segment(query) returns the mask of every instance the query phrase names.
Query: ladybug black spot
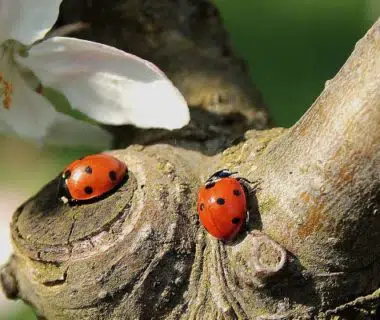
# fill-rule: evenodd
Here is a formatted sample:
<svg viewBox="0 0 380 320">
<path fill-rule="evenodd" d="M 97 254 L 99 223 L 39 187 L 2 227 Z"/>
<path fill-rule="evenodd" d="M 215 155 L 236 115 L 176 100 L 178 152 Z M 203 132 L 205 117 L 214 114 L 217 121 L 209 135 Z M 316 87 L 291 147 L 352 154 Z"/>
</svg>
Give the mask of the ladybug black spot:
<svg viewBox="0 0 380 320">
<path fill-rule="evenodd" d="M 209 182 L 211 183 L 207 183 L 205 186 L 206 189 L 209 189 L 214 187 L 215 186 L 215 182 Z"/>
<path fill-rule="evenodd" d="M 240 218 L 236 217 L 234 218 L 230 221 L 234 224 L 239 224 L 240 220 Z"/>
<path fill-rule="evenodd" d="M 233 193 L 235 196 L 240 196 L 241 194 L 240 190 L 236 189 L 235 190 L 234 188 Z"/>
<path fill-rule="evenodd" d="M 200 210 L 202 211 L 204 208 L 204 204 L 202 202 L 200 205 Z"/>
<path fill-rule="evenodd" d="M 71 175 L 71 171 L 69 170 L 68 170 L 64 172 L 63 177 L 64 179 L 68 179 Z"/>
<path fill-rule="evenodd" d="M 89 195 L 93 193 L 93 188 L 89 186 L 86 186 L 84 189 L 85 193 Z"/>
<path fill-rule="evenodd" d="M 88 165 L 85 169 L 85 172 L 89 174 L 92 174 L 92 168 L 89 166 Z"/>
<path fill-rule="evenodd" d="M 225 204 L 225 200 L 222 198 L 218 198 L 216 202 L 218 203 L 216 204 L 223 205 Z"/>
<path fill-rule="evenodd" d="M 112 170 L 112 171 L 109 172 L 109 177 L 112 181 L 116 181 L 117 179 L 117 174 L 116 172 Z"/>
</svg>

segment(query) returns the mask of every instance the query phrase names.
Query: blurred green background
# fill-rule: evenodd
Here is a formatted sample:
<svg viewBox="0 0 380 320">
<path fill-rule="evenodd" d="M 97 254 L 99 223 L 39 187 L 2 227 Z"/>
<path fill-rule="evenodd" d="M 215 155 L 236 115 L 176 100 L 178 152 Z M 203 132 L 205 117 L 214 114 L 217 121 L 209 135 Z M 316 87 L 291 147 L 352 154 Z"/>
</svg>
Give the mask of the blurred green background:
<svg viewBox="0 0 380 320">
<path fill-rule="evenodd" d="M 249 64 L 252 76 L 254 81 L 263 94 L 264 99 L 270 108 L 270 112 L 277 125 L 289 127 L 305 112 L 322 90 L 326 80 L 331 79 L 339 69 L 352 51 L 357 40 L 360 39 L 380 14 L 380 0 L 367 1 L 363 0 L 288 0 L 284 1 L 260 0 L 216 0 L 231 36 L 235 49 Z"/>
<path fill-rule="evenodd" d="M 285 1 L 243 0 L 213 0 L 220 9 L 227 28 L 230 32 L 235 51 L 248 61 L 253 80 L 262 92 L 265 100 L 269 106 L 271 115 L 277 125 L 288 127 L 298 120 L 323 89 L 325 81 L 333 77 L 353 50 L 356 41 L 361 38 L 369 27 L 380 16 L 380 0 L 289 0 Z M 19 195 L 21 201 L 35 192 L 44 184 L 52 178 L 70 161 L 82 155 L 96 150 L 72 150 L 56 148 L 39 148 L 13 138 L 0 137 L 0 146 L 3 151 L 0 169 L 0 197 L 4 198 L 5 190 L 10 190 Z M 27 320 L 36 318 L 29 309 L 20 302 L 0 306 L 0 320 Z"/>
</svg>

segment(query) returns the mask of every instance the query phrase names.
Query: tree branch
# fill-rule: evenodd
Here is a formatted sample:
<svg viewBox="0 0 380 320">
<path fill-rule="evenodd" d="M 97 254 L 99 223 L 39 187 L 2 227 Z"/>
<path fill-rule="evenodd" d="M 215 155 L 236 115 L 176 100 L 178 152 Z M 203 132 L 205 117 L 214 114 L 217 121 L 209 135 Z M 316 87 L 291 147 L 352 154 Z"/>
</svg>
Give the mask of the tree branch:
<svg viewBox="0 0 380 320">
<path fill-rule="evenodd" d="M 288 319 L 311 318 L 319 314 L 323 317 L 355 306 L 360 296 L 368 297 L 372 304 L 380 282 L 380 145 L 380 19 L 359 42 L 350 58 L 334 79 L 329 82 L 319 98 L 301 120 L 291 129 L 274 129 L 266 131 L 248 131 L 237 144 L 212 157 L 198 151 L 207 149 L 180 132 L 174 134 L 180 146 L 159 143 L 146 146 L 136 145 L 112 153 L 128 163 L 131 174 L 126 184 L 109 197 L 94 203 L 71 207 L 60 204 L 56 196 L 57 178 L 17 210 L 11 223 L 14 254 L 1 273 L 1 282 L 8 297 L 22 299 L 33 305 L 41 316 L 50 319 L 237 319 Z M 240 175 L 254 182 L 257 189 L 249 199 L 249 219 L 246 229 L 233 244 L 215 240 L 200 227 L 195 206 L 197 189 L 213 171 L 226 167 L 238 171 Z M 229 138 L 235 136 L 234 129 L 230 126 Z M 205 143 L 215 138 L 206 135 Z"/>
<path fill-rule="evenodd" d="M 379 234 L 380 220 L 377 206 L 379 202 L 380 162 L 380 22 L 378 21 L 357 45 L 351 56 L 333 80 L 327 82 L 325 89 L 310 109 L 296 125 L 280 137 L 265 150 L 254 165 L 247 163 L 249 173 L 248 178 L 261 177 L 263 181 L 261 186 L 265 193 L 264 203 L 272 196 L 271 201 L 273 205 L 262 218 L 265 230 L 299 257 L 308 268 L 341 271 L 356 270 L 373 264 L 380 257 Z"/>
</svg>

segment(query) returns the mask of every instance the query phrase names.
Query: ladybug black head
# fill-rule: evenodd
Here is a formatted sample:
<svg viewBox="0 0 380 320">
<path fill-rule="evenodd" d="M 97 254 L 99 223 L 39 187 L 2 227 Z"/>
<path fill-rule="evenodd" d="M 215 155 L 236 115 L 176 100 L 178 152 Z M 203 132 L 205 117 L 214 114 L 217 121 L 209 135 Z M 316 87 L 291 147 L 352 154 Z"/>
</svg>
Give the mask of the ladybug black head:
<svg viewBox="0 0 380 320">
<path fill-rule="evenodd" d="M 70 174 L 70 172 L 66 171 L 60 175 L 58 186 L 58 194 L 57 192 L 58 197 L 63 203 L 67 203 L 71 201 L 72 199 L 72 197 L 67 187 L 66 183 L 66 179 L 69 178 Z"/>
<path fill-rule="evenodd" d="M 232 172 L 227 169 L 222 169 L 216 172 L 212 175 L 210 176 L 206 182 L 206 183 L 212 181 L 216 179 L 220 179 L 225 178 L 237 173 L 238 172 Z"/>
</svg>

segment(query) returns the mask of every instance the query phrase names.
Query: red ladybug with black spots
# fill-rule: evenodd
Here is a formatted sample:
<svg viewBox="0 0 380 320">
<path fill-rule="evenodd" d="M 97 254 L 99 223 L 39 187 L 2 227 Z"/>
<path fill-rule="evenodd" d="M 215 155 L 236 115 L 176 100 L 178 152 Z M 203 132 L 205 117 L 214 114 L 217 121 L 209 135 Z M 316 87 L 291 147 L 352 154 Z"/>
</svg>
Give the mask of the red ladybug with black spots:
<svg viewBox="0 0 380 320">
<path fill-rule="evenodd" d="M 61 195 L 60 199 L 65 203 L 69 202 L 72 203 L 89 200 L 100 197 L 109 192 L 121 184 L 128 172 L 127 164 L 110 155 L 104 154 L 96 154 L 94 155 L 90 155 L 74 161 L 68 166 L 64 170 L 61 177 L 59 194 Z"/>
<path fill-rule="evenodd" d="M 215 173 L 208 179 L 203 187 L 199 190 L 197 206 L 200 220 L 204 227 L 211 235 L 220 240 L 230 241 L 234 239 L 242 228 L 246 220 L 247 214 L 247 204 L 245 188 L 243 184 L 245 180 L 241 178 L 237 178 L 231 177 L 234 173 L 224 169 Z"/>
</svg>

